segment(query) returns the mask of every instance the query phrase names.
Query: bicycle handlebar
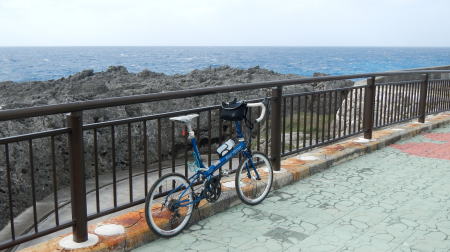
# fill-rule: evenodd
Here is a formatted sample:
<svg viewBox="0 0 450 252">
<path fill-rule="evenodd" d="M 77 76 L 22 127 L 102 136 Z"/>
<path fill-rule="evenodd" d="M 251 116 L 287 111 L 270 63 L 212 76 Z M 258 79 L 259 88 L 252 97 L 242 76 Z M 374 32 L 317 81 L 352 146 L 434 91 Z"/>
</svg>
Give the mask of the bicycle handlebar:
<svg viewBox="0 0 450 252">
<path fill-rule="evenodd" d="M 260 118 L 259 116 L 256 120 L 256 122 L 260 123 L 258 122 L 261 122 L 263 120 L 266 112 L 266 107 L 264 103 L 263 102 L 260 102 L 256 103 L 249 103 L 248 102 L 247 107 L 261 107 L 262 111 L 261 112 Z"/>
</svg>

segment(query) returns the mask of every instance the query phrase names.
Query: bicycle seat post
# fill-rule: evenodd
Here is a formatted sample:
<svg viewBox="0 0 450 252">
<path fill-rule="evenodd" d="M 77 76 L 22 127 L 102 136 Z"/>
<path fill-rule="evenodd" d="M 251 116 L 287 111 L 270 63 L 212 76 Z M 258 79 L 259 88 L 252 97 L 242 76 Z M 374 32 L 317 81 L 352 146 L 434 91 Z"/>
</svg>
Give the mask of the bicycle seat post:
<svg viewBox="0 0 450 252">
<path fill-rule="evenodd" d="M 195 138 L 195 134 L 193 130 L 192 123 L 192 121 L 193 119 L 198 117 L 200 115 L 196 114 L 190 114 L 188 115 L 175 117 L 169 118 L 170 120 L 175 121 L 181 122 L 185 124 L 187 128 L 188 132 L 188 139 L 191 140 Z"/>
<path fill-rule="evenodd" d="M 188 132 L 188 139 L 191 140 L 194 138 L 195 138 L 195 133 L 192 126 L 192 121 L 188 120 L 190 121 L 185 122 Z"/>
</svg>

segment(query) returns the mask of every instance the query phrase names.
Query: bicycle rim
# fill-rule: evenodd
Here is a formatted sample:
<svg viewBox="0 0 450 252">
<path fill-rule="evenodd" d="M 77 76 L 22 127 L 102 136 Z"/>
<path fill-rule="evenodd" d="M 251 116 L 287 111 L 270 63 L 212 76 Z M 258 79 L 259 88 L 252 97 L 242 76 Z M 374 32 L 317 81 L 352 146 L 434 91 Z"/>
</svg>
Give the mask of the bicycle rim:
<svg viewBox="0 0 450 252">
<path fill-rule="evenodd" d="M 236 177 L 236 188 L 238 195 L 243 202 L 248 204 L 253 205 L 260 203 L 266 197 L 270 190 L 272 183 L 273 178 L 273 174 L 272 167 L 270 162 L 266 156 L 260 153 L 254 153 L 252 156 L 252 160 L 255 167 L 254 169 L 248 159 L 244 160 L 244 161 L 240 166 L 237 172 Z M 256 174 L 255 169 L 256 169 L 259 179 Z"/>
<path fill-rule="evenodd" d="M 154 232 L 162 236 L 170 237 L 175 235 L 182 231 L 189 221 L 193 210 L 193 194 L 192 189 L 188 187 L 189 183 L 183 176 L 173 174 L 163 177 L 155 183 L 147 196 L 146 203 L 146 212 L 147 222 Z M 187 202 L 181 203 L 185 206 L 177 206 L 182 200 Z"/>
</svg>

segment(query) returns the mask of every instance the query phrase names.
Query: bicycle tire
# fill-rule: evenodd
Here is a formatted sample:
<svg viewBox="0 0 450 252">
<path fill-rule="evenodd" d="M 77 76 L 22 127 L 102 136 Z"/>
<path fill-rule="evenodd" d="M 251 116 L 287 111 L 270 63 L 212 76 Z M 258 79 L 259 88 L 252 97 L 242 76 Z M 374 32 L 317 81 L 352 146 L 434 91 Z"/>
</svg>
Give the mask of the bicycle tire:
<svg viewBox="0 0 450 252">
<path fill-rule="evenodd" d="M 255 195 L 254 194 L 259 192 L 258 187 L 257 185 L 253 186 L 249 186 L 245 184 L 253 181 L 259 181 L 253 176 L 252 172 L 255 174 L 253 169 L 247 169 L 248 158 L 242 161 L 236 173 L 235 180 L 235 185 L 236 191 L 238 195 L 242 202 L 249 205 L 256 205 L 262 202 L 267 196 L 272 186 L 273 180 L 273 169 L 271 164 L 269 160 L 265 154 L 259 152 L 255 152 L 251 155 L 254 163 L 260 163 L 257 161 L 261 161 L 264 163 L 262 167 L 257 167 L 258 175 L 260 175 L 260 179 L 266 181 L 264 189 L 260 195 L 254 198 L 250 198 Z M 245 173 L 246 177 L 242 177 Z M 248 176 L 250 172 L 250 177 Z"/>
<path fill-rule="evenodd" d="M 157 197 L 162 193 L 162 189 L 158 188 L 163 186 L 164 181 L 166 186 L 168 181 L 173 186 L 172 182 L 179 182 L 179 186 L 184 186 L 188 188 L 184 197 L 190 197 L 190 201 L 194 200 L 193 188 L 189 187 L 189 182 L 183 175 L 175 173 L 170 174 L 167 174 L 158 179 L 153 185 L 146 196 L 145 205 L 145 210 L 146 222 L 153 232 L 163 237 L 171 237 L 181 233 L 188 224 L 192 216 L 192 212 L 195 204 L 189 204 L 186 206 L 180 207 L 173 211 L 170 206 L 171 202 L 167 202 L 166 198 L 172 196 L 183 190 L 181 190 L 170 193 L 168 195 Z M 170 228 L 175 220 L 174 217 L 178 218 L 179 216 L 173 216 L 181 214 L 177 211 L 182 208 L 186 208 L 184 218 L 181 222 L 180 225 L 175 228 Z M 155 199 L 160 199 L 166 203 L 159 203 Z M 157 211 L 160 204 L 159 214 Z M 151 211 L 155 209 L 155 213 Z M 164 204 L 168 203 L 168 205 Z"/>
</svg>

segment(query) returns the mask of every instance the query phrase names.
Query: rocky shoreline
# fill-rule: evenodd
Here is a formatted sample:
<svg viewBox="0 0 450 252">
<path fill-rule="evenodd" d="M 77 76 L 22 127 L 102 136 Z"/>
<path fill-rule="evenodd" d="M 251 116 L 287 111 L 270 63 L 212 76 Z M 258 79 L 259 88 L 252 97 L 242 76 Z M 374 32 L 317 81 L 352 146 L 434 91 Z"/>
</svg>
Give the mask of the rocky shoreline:
<svg viewBox="0 0 450 252">
<path fill-rule="evenodd" d="M 123 96 L 216 86 L 256 82 L 302 78 L 302 76 L 290 74 L 281 74 L 257 67 L 246 69 L 239 69 L 226 66 L 192 71 L 187 74 L 167 75 L 146 70 L 139 73 L 130 73 L 124 66 L 113 66 L 102 72 L 86 70 L 70 76 L 56 80 L 28 82 L 0 82 L 0 109 L 12 109 Z M 268 95 L 271 90 L 254 90 L 227 94 L 210 95 L 199 97 L 133 105 L 94 110 L 84 112 L 84 123 L 92 123 L 199 107 L 219 104 L 223 100 L 230 100 L 235 97 L 242 99 L 262 98 Z M 31 204 L 30 162 L 27 141 L 9 145 L 14 199 L 14 214 L 17 215 Z M 48 195 L 52 190 L 52 170 L 51 153 L 49 149 L 50 139 L 33 140 L 33 156 L 34 176 L 36 180 L 36 197 L 40 199 Z M 0 122 L 0 137 L 5 137 L 65 127 L 64 114 Z M 58 187 L 69 185 L 69 173 L 67 143 L 66 137 L 55 137 L 56 145 L 56 165 L 58 176 Z M 111 171 L 111 140 L 109 130 L 99 130 L 99 173 L 107 173 Z M 304 92 L 353 86 L 353 81 L 329 81 L 296 86 L 285 87 L 285 93 Z M 124 169 L 128 167 L 126 130 L 118 128 L 116 134 L 117 169 Z M 142 129 L 140 125 L 132 125 L 133 154 L 134 166 L 142 166 Z M 87 177 L 93 177 L 93 132 L 88 130 L 85 134 L 85 153 Z M 0 204 L 0 229 L 9 219 L 9 204 Z M 154 121 L 148 124 L 149 146 L 155 146 L 157 128 Z M 5 179 L 0 181 L 0 202 L 8 202 L 8 191 Z M 177 154 L 171 148 L 168 140 L 162 147 L 162 156 L 168 159 Z M 0 177 L 5 178 L 6 174 L 4 150 L 0 150 Z M 204 125 L 199 126 L 200 141 L 207 137 L 206 120 Z M 149 152 L 149 161 L 155 161 L 157 150 L 153 147 Z M 170 132 L 163 130 L 162 139 L 170 139 Z M 162 123 L 162 130 L 171 127 L 165 119 Z M 213 137 L 218 135 L 218 127 L 213 127 Z M 184 147 L 184 139 L 180 138 L 176 140 Z M 218 119 L 213 119 L 213 125 Z M 213 113 L 213 118 L 218 117 Z"/>
</svg>

